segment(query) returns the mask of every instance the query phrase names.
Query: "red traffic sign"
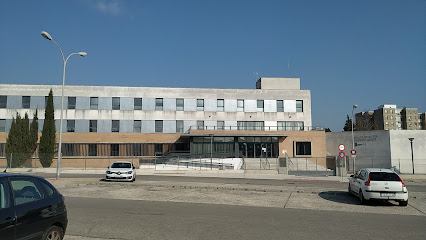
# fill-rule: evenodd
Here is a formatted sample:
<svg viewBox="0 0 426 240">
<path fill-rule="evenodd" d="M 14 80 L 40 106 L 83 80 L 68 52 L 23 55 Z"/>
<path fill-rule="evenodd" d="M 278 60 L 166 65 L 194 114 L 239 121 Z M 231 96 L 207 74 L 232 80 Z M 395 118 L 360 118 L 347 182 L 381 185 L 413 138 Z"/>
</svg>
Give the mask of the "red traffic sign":
<svg viewBox="0 0 426 240">
<path fill-rule="evenodd" d="M 351 150 L 351 155 L 356 155 L 357 151 L 354 149 Z"/>
<path fill-rule="evenodd" d="M 339 156 L 340 158 L 344 158 L 345 156 L 345 152 L 341 151 L 340 153 L 339 151 Z"/>
<path fill-rule="evenodd" d="M 344 151 L 345 150 L 345 146 L 342 144 L 340 144 L 338 148 L 340 151 Z"/>
</svg>

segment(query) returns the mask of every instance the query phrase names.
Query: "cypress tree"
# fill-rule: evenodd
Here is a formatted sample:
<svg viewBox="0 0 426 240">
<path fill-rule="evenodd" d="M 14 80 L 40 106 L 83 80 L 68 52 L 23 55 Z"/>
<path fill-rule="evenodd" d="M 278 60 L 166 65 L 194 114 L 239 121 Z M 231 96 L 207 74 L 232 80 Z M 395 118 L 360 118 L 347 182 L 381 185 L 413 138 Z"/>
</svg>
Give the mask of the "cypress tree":
<svg viewBox="0 0 426 240">
<path fill-rule="evenodd" d="M 13 119 L 11 129 L 10 129 L 6 143 L 5 149 L 8 165 L 8 166 L 13 167 L 19 167 L 23 165 L 28 159 L 30 159 L 35 150 L 33 141 L 34 141 L 30 133 L 30 128 L 28 114 L 26 113 L 24 118 L 22 119 L 18 112 L 15 119 Z M 37 118 L 32 125 L 38 125 Z"/>
<path fill-rule="evenodd" d="M 34 112 L 33 120 L 30 126 L 30 137 L 31 149 L 31 153 L 33 154 L 37 148 L 38 134 L 38 130 L 39 126 L 38 122 L 38 118 L 37 113 L 38 115 L 38 111 L 37 108 L 35 114 Z"/>
<path fill-rule="evenodd" d="M 40 139 L 39 152 L 40 161 L 43 167 L 50 167 L 52 163 L 55 152 L 56 136 L 56 131 L 54 115 L 53 93 L 52 88 L 49 93 L 46 107 L 45 112 L 45 117 L 43 127 L 42 134 Z"/>
</svg>

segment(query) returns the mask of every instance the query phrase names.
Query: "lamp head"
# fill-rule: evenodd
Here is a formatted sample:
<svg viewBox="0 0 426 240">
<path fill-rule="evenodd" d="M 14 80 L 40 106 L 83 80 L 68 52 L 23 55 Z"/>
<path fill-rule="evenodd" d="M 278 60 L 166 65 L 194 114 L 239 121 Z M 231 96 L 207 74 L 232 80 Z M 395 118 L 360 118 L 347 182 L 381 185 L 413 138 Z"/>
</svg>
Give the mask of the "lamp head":
<svg viewBox="0 0 426 240">
<path fill-rule="evenodd" d="M 52 40 L 53 39 L 47 32 L 43 31 L 42 30 L 41 34 L 44 38 L 48 40 Z"/>
<path fill-rule="evenodd" d="M 353 109 L 357 108 L 359 106 L 357 105 L 353 105 Z"/>
<path fill-rule="evenodd" d="M 79 55 L 83 57 L 84 57 L 88 54 L 85 52 L 78 52 Z"/>
<path fill-rule="evenodd" d="M 410 141 L 411 142 L 415 139 L 413 138 L 408 138 Z"/>
</svg>

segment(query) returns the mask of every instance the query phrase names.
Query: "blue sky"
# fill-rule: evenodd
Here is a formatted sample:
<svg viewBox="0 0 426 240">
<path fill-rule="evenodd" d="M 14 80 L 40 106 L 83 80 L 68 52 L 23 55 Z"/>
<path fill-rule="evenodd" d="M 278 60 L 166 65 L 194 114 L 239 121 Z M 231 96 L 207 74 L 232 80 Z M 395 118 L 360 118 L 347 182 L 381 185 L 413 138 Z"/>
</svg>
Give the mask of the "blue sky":
<svg viewBox="0 0 426 240">
<path fill-rule="evenodd" d="M 60 53 L 54 44 L 41 37 L 40 31 L 48 31 L 66 54 L 85 50 L 89 54 L 84 58 L 73 56 L 67 64 L 66 85 L 97 85 L 220 88 L 255 88 L 254 71 L 261 77 L 300 77 L 302 89 L 311 89 L 313 125 L 328 127 L 333 131 L 342 131 L 347 114 L 351 114 L 353 104 L 359 104 L 359 111 L 373 110 L 382 104 L 396 104 L 400 107 L 417 107 L 420 112 L 426 112 L 426 0 L 359 0 L 355 1 L 337 0 L 261 0 L 257 1 L 241 0 L 181 0 L 177 1 L 155 0 L 149 1 L 125 0 L 52 0 L 40 1 L 0 0 L 0 83 L 27 84 L 62 84 L 62 65 Z"/>
</svg>

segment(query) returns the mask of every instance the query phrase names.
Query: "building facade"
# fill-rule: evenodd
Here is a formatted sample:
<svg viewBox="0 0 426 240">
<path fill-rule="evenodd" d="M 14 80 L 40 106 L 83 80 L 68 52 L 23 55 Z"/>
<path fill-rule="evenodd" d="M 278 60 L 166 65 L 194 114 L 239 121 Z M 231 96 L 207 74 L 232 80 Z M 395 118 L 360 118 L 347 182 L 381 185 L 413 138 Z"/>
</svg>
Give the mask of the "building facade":
<svg viewBox="0 0 426 240">
<path fill-rule="evenodd" d="M 325 156 L 325 134 L 321 131 L 312 131 L 311 100 L 310 90 L 300 90 L 300 78 L 260 78 L 256 84 L 256 89 L 217 89 L 183 88 L 130 87 L 94 86 L 66 86 L 64 91 L 63 144 L 63 157 L 100 156 L 144 156 L 165 155 L 171 152 L 184 151 L 197 154 L 216 152 L 241 157 L 255 158 L 263 156 L 278 157 L 285 145 L 287 154 L 294 156 Z M 59 130 L 59 120 L 61 108 L 61 85 L 28 85 L 0 84 L 1 93 L 0 100 L 0 153 L 4 155 L 4 144 L 14 116 L 19 113 L 23 116 L 26 112 L 31 118 L 37 109 L 38 113 L 40 133 L 43 126 L 45 105 L 49 91 L 53 91 L 57 133 Z M 324 139 L 314 144 L 311 140 L 321 138 L 321 132 Z"/>
<path fill-rule="evenodd" d="M 373 111 L 355 113 L 356 127 L 357 131 L 384 130 L 418 130 L 422 129 L 421 124 L 422 124 L 421 117 L 418 112 L 417 108 L 406 108 L 398 109 L 396 105 L 388 104 L 379 106 L 379 108 Z"/>
</svg>

